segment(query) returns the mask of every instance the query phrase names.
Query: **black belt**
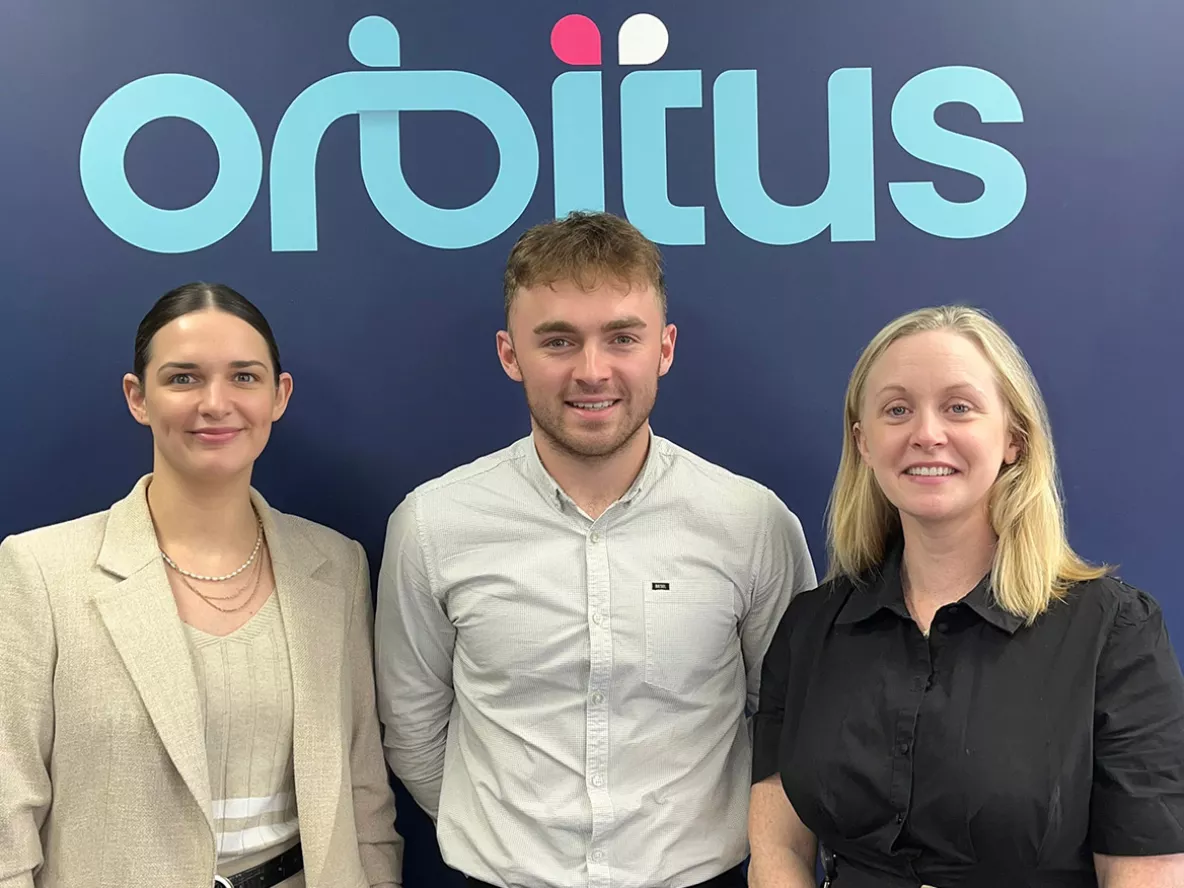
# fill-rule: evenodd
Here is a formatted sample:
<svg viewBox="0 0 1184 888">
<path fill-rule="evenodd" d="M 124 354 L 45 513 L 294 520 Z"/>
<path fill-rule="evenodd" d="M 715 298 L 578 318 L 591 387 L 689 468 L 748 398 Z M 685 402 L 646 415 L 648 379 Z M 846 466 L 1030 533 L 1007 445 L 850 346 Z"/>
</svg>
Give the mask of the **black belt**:
<svg viewBox="0 0 1184 888">
<path fill-rule="evenodd" d="M 303 870 L 302 846 L 298 843 L 292 848 L 261 864 L 228 877 L 214 876 L 214 888 L 271 888 Z"/>
<path fill-rule="evenodd" d="M 687 888 L 746 888 L 746 878 L 744 873 L 743 864 L 739 864 L 734 867 L 712 878 Z M 466 883 L 477 888 L 497 888 L 487 883 L 467 876 Z"/>
</svg>

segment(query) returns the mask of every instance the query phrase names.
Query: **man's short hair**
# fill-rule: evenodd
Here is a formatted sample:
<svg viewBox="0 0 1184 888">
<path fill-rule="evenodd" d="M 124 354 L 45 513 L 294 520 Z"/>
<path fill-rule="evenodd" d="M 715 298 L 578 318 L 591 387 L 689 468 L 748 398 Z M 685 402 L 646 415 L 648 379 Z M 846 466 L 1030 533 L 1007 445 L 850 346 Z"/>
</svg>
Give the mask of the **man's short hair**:
<svg viewBox="0 0 1184 888">
<path fill-rule="evenodd" d="M 590 290 L 607 281 L 653 286 L 665 318 L 667 302 L 661 254 L 657 246 L 628 221 L 609 213 L 576 211 L 562 218 L 532 227 L 517 240 L 508 257 L 504 278 L 504 291 L 507 325 L 511 306 L 519 290 L 569 281 L 586 290 Z"/>
</svg>

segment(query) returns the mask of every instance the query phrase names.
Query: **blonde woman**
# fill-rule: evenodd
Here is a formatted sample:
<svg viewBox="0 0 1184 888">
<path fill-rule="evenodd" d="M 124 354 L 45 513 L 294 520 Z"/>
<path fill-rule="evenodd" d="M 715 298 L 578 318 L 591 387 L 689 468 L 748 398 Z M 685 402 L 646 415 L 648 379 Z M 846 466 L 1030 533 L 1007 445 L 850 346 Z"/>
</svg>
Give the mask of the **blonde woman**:
<svg viewBox="0 0 1184 888">
<path fill-rule="evenodd" d="M 292 385 L 267 322 L 255 306 L 224 285 L 189 284 L 163 295 L 139 325 L 133 370 L 122 382 L 131 415 L 153 432 L 153 471 L 107 511 L 7 538 L 0 551 L 0 888 L 211 888 L 372 888 L 399 884 L 402 849 L 380 744 L 372 674 L 370 585 L 362 547 L 329 529 L 272 509 L 250 484 L 254 464 L 288 403 Z"/>
<path fill-rule="evenodd" d="M 1012 339 L 986 315 L 967 307 L 918 310 L 889 324 L 871 342 L 855 366 L 846 394 L 844 446 L 829 508 L 830 575 L 821 587 L 794 599 L 764 661 L 756 728 L 750 820 L 751 884 L 757 888 L 804 888 L 814 884 L 816 843 L 827 848 L 824 863 L 834 888 L 1086 888 L 1178 888 L 1184 884 L 1184 680 L 1154 600 L 1077 557 L 1066 540 L 1046 408 L 1031 372 Z"/>
</svg>

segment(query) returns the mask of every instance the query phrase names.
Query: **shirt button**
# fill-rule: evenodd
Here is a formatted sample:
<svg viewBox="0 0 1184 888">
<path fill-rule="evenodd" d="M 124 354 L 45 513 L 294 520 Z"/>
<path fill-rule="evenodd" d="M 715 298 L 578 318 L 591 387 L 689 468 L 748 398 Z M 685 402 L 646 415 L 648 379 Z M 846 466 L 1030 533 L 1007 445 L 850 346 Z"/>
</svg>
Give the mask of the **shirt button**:
<svg viewBox="0 0 1184 888">
<path fill-rule="evenodd" d="M 598 705 L 604 702 L 604 697 L 602 693 L 598 692 L 594 692 L 591 697 L 592 703 Z"/>
<path fill-rule="evenodd" d="M 598 612 L 595 612 L 592 617 L 594 623 L 599 626 L 603 624 L 604 618 L 602 614 Z"/>
<path fill-rule="evenodd" d="M 602 850 L 596 850 L 591 855 L 594 862 L 600 863 L 604 861 L 606 857 L 606 853 Z"/>
<path fill-rule="evenodd" d="M 936 629 L 939 633 L 943 633 L 947 631 L 948 627 L 948 623 L 945 621 L 941 621 L 936 624 Z"/>
<path fill-rule="evenodd" d="M 597 774 L 592 777 L 591 781 L 593 786 L 598 788 L 603 786 L 604 782 L 604 778 L 599 774 Z"/>
<path fill-rule="evenodd" d="M 908 753 L 910 747 L 908 743 L 903 742 L 898 745 L 898 752 L 900 755 L 904 755 Z"/>
<path fill-rule="evenodd" d="M 904 813 L 897 813 L 895 817 L 895 822 L 898 824 L 902 824 L 905 819 Z"/>
<path fill-rule="evenodd" d="M 600 539 L 600 535 L 594 532 L 590 536 L 590 541 L 594 544 L 598 543 Z"/>
</svg>

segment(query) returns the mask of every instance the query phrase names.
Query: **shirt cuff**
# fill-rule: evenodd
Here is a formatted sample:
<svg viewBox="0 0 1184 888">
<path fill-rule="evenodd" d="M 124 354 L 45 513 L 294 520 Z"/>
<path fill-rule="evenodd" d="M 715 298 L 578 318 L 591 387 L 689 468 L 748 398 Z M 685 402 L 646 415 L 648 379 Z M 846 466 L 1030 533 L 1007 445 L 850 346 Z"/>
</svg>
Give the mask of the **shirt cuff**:
<svg viewBox="0 0 1184 888">
<path fill-rule="evenodd" d="M 754 717 L 754 732 L 752 766 L 752 780 L 754 784 L 779 772 L 780 768 L 779 758 L 780 754 L 782 722 L 780 718 L 759 714 Z"/>
<path fill-rule="evenodd" d="M 1114 856 L 1148 856 L 1184 853 L 1184 796 L 1177 794 L 1140 798 L 1121 793 L 1108 792 L 1095 787 L 1091 805 L 1094 813 L 1091 818 L 1090 837 L 1091 850 L 1095 853 Z"/>
</svg>

